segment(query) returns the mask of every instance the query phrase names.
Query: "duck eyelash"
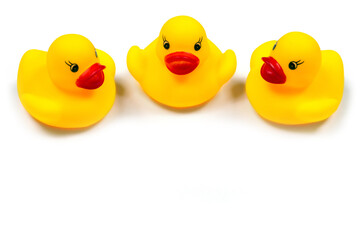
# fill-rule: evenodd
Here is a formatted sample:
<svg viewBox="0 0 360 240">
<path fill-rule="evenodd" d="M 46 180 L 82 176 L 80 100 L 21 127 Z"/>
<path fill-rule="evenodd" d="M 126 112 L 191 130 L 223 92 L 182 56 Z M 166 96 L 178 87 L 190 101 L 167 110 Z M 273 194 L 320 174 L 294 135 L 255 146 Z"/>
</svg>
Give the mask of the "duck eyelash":
<svg viewBox="0 0 360 240">
<path fill-rule="evenodd" d="M 300 60 L 295 63 L 298 65 L 300 65 L 304 63 L 304 61 Z M 302 62 L 301 63 L 301 61 L 302 61 Z"/>
<path fill-rule="evenodd" d="M 69 66 L 73 65 L 74 64 L 69 61 L 67 62 L 66 60 L 65 63 Z"/>
<path fill-rule="evenodd" d="M 163 34 L 162 39 L 163 37 L 163 42 L 167 41 L 165 36 Z"/>
<path fill-rule="evenodd" d="M 200 37 L 198 41 L 198 43 L 201 43 L 203 41 L 203 37 Z"/>
</svg>

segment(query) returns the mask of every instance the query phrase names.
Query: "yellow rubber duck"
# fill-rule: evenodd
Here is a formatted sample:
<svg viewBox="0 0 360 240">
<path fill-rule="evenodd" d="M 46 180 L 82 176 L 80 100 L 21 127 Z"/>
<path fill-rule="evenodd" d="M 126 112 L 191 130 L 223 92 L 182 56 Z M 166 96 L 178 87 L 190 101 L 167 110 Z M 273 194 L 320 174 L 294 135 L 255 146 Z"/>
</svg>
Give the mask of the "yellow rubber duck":
<svg viewBox="0 0 360 240">
<path fill-rule="evenodd" d="M 197 106 L 208 101 L 216 95 L 219 90 L 233 75 L 236 69 L 236 56 L 232 50 L 228 50 L 223 54 L 207 37 L 204 29 L 199 22 L 192 18 L 187 16 L 177 16 L 167 21 L 162 28 L 158 38 L 153 41 L 150 45 L 143 50 L 136 46 L 134 46 L 129 50 L 127 58 L 127 65 L 130 72 L 133 76 L 140 84 L 145 92 L 154 100 L 165 105 L 176 108 L 185 108 Z"/>
<path fill-rule="evenodd" d="M 101 120 L 110 111 L 115 99 L 115 84 L 114 80 L 115 72 L 115 64 L 111 57 L 103 51 L 96 49 L 88 39 L 80 35 L 72 34 L 68 34 L 57 38 L 51 45 L 48 52 L 37 50 L 30 50 L 25 53 L 21 60 L 18 72 L 18 79 L 17 84 L 19 97 L 24 107 L 34 118 L 43 123 L 54 127 L 65 128 L 80 128 L 87 127 Z"/>
<path fill-rule="evenodd" d="M 270 41 L 263 44 L 254 51 L 251 58 L 250 67 L 251 69 L 246 82 L 246 92 L 250 102 L 258 114 L 264 118 L 273 122 L 290 125 L 304 124 L 316 122 L 324 120 L 331 116 L 336 110 L 340 104 L 343 93 L 344 83 L 344 73 L 342 60 L 340 56 L 337 52 L 330 50 L 325 50 L 321 51 L 319 46 L 315 39 L 305 33 L 297 32 L 292 32 L 283 36 L 277 41 Z"/>
</svg>

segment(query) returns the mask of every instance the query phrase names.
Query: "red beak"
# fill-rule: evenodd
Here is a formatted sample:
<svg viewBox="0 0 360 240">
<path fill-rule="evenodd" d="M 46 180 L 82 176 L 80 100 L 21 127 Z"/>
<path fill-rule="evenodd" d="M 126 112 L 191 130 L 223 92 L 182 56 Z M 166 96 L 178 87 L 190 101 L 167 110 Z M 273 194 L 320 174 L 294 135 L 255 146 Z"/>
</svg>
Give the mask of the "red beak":
<svg viewBox="0 0 360 240">
<path fill-rule="evenodd" d="M 88 89 L 90 90 L 99 88 L 103 83 L 104 81 L 104 74 L 103 70 L 107 67 L 98 63 L 95 63 L 82 73 L 78 79 L 77 78 L 76 85 L 80 88 Z"/>
<path fill-rule="evenodd" d="M 280 64 L 272 57 L 263 57 L 262 59 L 264 62 L 261 69 L 261 75 L 263 79 L 270 83 L 277 84 L 282 84 L 286 82 L 286 76 Z"/>
<path fill-rule="evenodd" d="M 199 64 L 199 58 L 194 55 L 190 53 L 184 52 L 175 52 L 165 56 L 165 62 L 168 69 L 173 73 L 179 75 L 185 75 L 190 73 L 196 69 Z"/>
</svg>

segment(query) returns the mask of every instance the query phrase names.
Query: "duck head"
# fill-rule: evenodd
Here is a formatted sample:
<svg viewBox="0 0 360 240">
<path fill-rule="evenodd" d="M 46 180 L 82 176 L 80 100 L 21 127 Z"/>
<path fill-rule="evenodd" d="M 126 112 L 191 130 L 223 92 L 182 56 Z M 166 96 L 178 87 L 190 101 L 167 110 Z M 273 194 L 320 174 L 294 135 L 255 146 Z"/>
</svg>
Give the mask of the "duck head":
<svg viewBox="0 0 360 240">
<path fill-rule="evenodd" d="M 321 53 L 320 48 L 315 39 L 305 33 L 297 32 L 291 32 L 280 38 L 274 46 L 272 51 L 269 57 L 263 57 L 262 59 L 264 62 L 261 69 L 261 75 L 263 79 L 272 84 L 280 85 L 285 88 L 302 89 L 309 86 L 319 71 L 321 64 Z"/>
<path fill-rule="evenodd" d="M 92 43 L 86 38 L 80 35 L 72 34 L 68 34 L 60 37 L 53 42 L 50 47 L 47 54 L 47 66 L 49 75 L 54 84 L 62 90 L 71 91 L 77 91 L 92 90 L 101 87 L 104 81 L 104 75 L 103 71 L 106 67 L 99 63 L 99 61 L 96 50 Z"/>
<path fill-rule="evenodd" d="M 209 53 L 208 40 L 204 29 L 199 22 L 192 18 L 187 16 L 177 16 L 167 21 L 162 28 L 156 44 L 156 51 L 158 57 L 164 64 L 170 72 L 176 75 L 187 75 L 194 71 L 204 61 L 205 61 Z"/>
</svg>

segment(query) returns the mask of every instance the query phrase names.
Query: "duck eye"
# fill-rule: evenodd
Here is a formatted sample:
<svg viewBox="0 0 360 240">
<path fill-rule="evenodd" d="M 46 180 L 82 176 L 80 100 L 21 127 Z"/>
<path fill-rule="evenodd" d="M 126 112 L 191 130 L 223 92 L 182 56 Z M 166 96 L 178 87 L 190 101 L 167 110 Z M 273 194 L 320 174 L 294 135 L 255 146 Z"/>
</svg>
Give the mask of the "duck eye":
<svg viewBox="0 0 360 240">
<path fill-rule="evenodd" d="M 273 47 L 273 52 L 277 46 L 277 41 Z"/>
<path fill-rule="evenodd" d="M 194 46 L 195 51 L 199 51 L 201 48 L 201 43 L 197 42 Z"/>
<path fill-rule="evenodd" d="M 194 48 L 195 51 L 199 51 L 201 49 L 201 45 L 203 38 L 204 37 L 200 37 L 197 43 L 195 43 Z"/>
<path fill-rule="evenodd" d="M 98 55 L 96 49 L 95 50 L 95 55 L 97 59 L 98 57 Z"/>
<path fill-rule="evenodd" d="M 300 60 L 298 61 L 293 61 L 289 63 L 289 67 L 292 71 L 293 70 L 297 69 L 298 66 L 304 63 L 305 62 Z"/>
<path fill-rule="evenodd" d="M 79 68 L 77 64 L 76 63 L 72 63 L 69 61 L 65 61 L 66 65 L 68 65 L 69 66 L 71 71 L 75 73 L 76 72 L 80 69 Z"/>
<path fill-rule="evenodd" d="M 80 69 L 79 68 L 77 64 L 73 64 L 70 66 L 70 70 L 75 73 L 76 72 Z"/>
<path fill-rule="evenodd" d="M 289 63 L 289 67 L 291 70 L 295 70 L 297 67 L 298 66 L 296 62 L 294 61 L 293 61 Z"/>
<path fill-rule="evenodd" d="M 167 50 L 171 47 L 170 46 L 169 42 L 165 40 L 163 43 L 164 48 Z"/>
</svg>

